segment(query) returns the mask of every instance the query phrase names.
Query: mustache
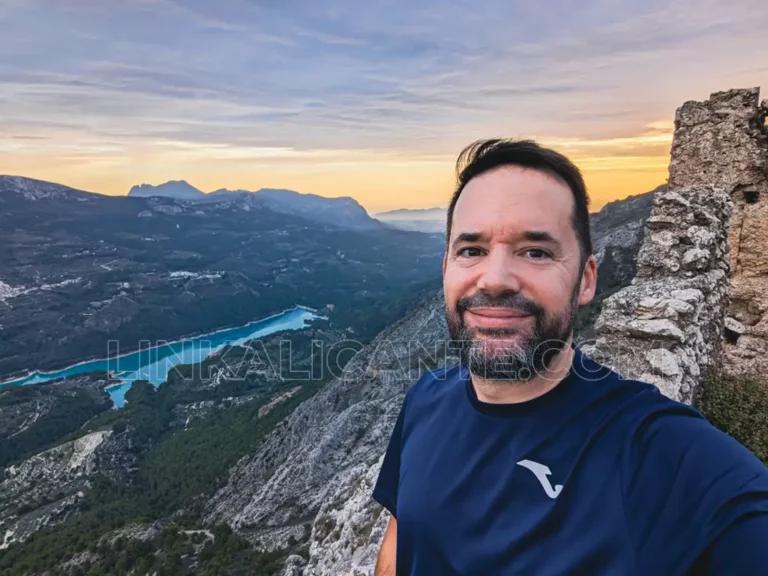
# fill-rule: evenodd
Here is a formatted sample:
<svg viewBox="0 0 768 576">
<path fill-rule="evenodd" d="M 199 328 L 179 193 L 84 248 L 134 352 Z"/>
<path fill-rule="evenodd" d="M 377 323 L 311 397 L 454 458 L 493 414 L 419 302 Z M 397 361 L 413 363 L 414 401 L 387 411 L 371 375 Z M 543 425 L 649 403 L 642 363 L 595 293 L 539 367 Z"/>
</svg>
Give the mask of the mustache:
<svg viewBox="0 0 768 576">
<path fill-rule="evenodd" d="M 492 296 L 486 293 L 479 292 L 475 294 L 463 297 L 458 300 L 456 306 L 457 310 L 460 314 L 469 309 L 480 307 L 488 307 L 511 308 L 515 309 L 527 314 L 539 314 L 543 309 L 533 301 L 526 298 L 519 293 L 507 293 L 496 296 Z"/>
</svg>

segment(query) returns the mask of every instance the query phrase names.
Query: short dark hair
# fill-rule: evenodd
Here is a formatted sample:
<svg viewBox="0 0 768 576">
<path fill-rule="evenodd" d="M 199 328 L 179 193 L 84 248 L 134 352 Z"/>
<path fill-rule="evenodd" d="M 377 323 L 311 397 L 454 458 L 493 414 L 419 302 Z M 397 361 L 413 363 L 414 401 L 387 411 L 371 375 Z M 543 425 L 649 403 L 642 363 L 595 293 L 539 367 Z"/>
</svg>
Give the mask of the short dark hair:
<svg viewBox="0 0 768 576">
<path fill-rule="evenodd" d="M 464 188 L 470 180 L 495 168 L 511 165 L 542 171 L 564 182 L 571 190 L 574 200 L 574 210 L 572 216 L 572 223 L 580 246 L 582 267 L 593 251 L 590 232 L 589 213 L 589 199 L 582 176 L 578 168 L 565 156 L 553 150 L 543 147 L 531 140 L 490 139 L 476 141 L 465 148 L 459 155 L 456 163 L 457 187 L 451 199 L 447 213 L 446 242 L 450 242 L 452 220 L 456 204 Z"/>
</svg>

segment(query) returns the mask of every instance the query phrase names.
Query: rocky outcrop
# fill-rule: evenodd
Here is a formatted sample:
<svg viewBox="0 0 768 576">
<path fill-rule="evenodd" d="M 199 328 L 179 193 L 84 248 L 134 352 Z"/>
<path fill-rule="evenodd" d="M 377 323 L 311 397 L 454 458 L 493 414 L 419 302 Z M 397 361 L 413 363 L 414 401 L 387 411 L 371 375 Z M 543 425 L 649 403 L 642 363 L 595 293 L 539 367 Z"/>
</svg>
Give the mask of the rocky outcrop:
<svg viewBox="0 0 768 576">
<path fill-rule="evenodd" d="M 366 576 L 372 573 L 389 518 L 389 513 L 370 497 L 372 492 L 383 460 L 383 454 L 381 459 L 369 467 L 363 466 L 348 476 L 345 483 L 338 485 L 321 507 L 314 523 L 310 541 L 310 558 L 304 569 L 304 576 L 315 576 L 335 574 L 342 574 L 354 576 Z"/>
<path fill-rule="evenodd" d="M 137 468 L 132 428 L 128 428 L 119 435 L 110 430 L 97 431 L 42 452 L 6 469 L 0 487 L 0 550 L 17 541 L 22 541 L 41 528 L 61 523 L 79 511 L 79 503 L 94 476 L 100 474 L 113 481 L 125 484 L 130 483 Z"/>
<path fill-rule="evenodd" d="M 662 192 L 656 195 L 654 207 L 646 226 L 645 239 L 637 258 L 637 274 L 630 285 L 606 300 L 595 326 L 596 339 L 593 344 L 582 346 L 583 352 L 625 376 L 653 383 L 667 396 L 685 402 L 692 400 L 702 376 L 720 357 L 728 287 L 729 258 L 727 228 L 731 213 L 731 199 L 723 189 L 700 185 Z"/>
<path fill-rule="evenodd" d="M 260 451 L 252 458 L 242 461 L 231 470 L 228 483 L 209 501 L 207 521 L 225 521 L 262 548 L 282 547 L 290 536 L 303 541 L 309 536 L 312 545 L 310 563 L 317 574 L 344 574 L 339 565 L 357 566 L 356 570 L 372 569 L 370 556 L 361 551 L 366 538 L 375 545 L 379 536 L 373 516 L 380 514 L 379 506 L 370 500 L 370 489 L 406 391 L 423 370 L 457 361 L 444 349 L 448 336 L 444 318 L 442 294 L 430 295 L 403 320 L 384 332 L 346 364 L 342 373 L 313 398 L 303 404 L 269 437 Z M 343 550 L 344 541 L 356 538 L 354 548 Z M 298 569 L 300 561 L 295 557 L 290 569 Z M 332 540 L 337 546 L 327 546 Z"/>
<path fill-rule="evenodd" d="M 672 148 L 669 186 L 675 188 L 697 184 L 711 184 L 724 188 L 733 201 L 733 215 L 730 228 L 730 300 L 722 363 L 724 368 L 731 373 L 751 372 L 761 374 L 768 370 L 768 129 L 765 124 L 768 99 L 759 104 L 759 88 L 714 93 L 704 102 L 687 102 L 677 111 L 675 136 Z"/>
</svg>

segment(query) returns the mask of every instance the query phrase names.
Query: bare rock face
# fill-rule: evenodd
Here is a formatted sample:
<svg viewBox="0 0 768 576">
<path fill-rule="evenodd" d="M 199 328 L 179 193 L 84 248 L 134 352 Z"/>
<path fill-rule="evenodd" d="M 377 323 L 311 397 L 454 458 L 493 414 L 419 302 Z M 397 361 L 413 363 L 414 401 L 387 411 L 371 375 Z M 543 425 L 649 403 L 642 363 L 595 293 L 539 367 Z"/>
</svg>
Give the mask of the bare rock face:
<svg viewBox="0 0 768 576">
<path fill-rule="evenodd" d="M 714 93 L 707 101 L 685 103 L 676 113 L 676 128 L 672 151 L 669 186 L 675 188 L 697 184 L 711 184 L 725 189 L 732 199 L 733 209 L 729 238 L 730 250 L 730 301 L 727 317 L 743 325 L 743 331 L 726 331 L 722 362 L 724 368 L 731 373 L 764 373 L 768 368 L 768 129 L 764 123 L 768 109 L 765 100 L 759 105 L 759 88 Z M 695 264 L 697 254 L 691 254 L 688 260 Z"/>
<path fill-rule="evenodd" d="M 137 468 L 136 457 L 133 448 L 133 430 L 129 428 L 118 435 L 110 430 L 97 431 L 37 454 L 5 470 L 5 476 L 0 483 L 0 549 L 7 548 L 11 543 L 24 540 L 37 530 L 63 522 L 79 511 L 79 503 L 95 474 L 101 474 L 116 482 L 130 483 Z"/>
<path fill-rule="evenodd" d="M 658 193 L 647 225 L 645 239 L 637 258 L 637 274 L 631 285 L 606 299 L 595 327 L 596 339 L 594 345 L 583 345 L 583 351 L 597 361 L 612 367 L 623 376 L 655 384 L 665 395 L 680 401 L 691 402 L 704 371 L 712 367 L 719 358 L 727 303 L 729 260 L 727 227 L 731 213 L 731 198 L 724 190 L 709 186 L 698 185 Z"/>
<path fill-rule="evenodd" d="M 343 574 L 353 576 L 370 576 L 373 572 L 380 545 L 387 527 L 389 513 L 370 497 L 376 482 L 383 458 L 383 453 L 381 458 L 374 464 L 368 467 L 363 466 L 351 470 L 345 482 L 338 485 L 320 509 L 314 523 L 310 543 L 310 559 L 303 571 L 305 576 L 319 576 L 329 574 Z"/>
</svg>

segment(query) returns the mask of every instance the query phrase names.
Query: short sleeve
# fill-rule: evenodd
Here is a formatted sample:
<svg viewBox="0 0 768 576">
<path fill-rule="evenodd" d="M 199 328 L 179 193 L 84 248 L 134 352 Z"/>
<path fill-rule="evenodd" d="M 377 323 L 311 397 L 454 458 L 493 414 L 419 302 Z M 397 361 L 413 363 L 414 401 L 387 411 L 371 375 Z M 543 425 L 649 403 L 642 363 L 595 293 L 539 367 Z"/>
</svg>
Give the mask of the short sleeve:
<svg viewBox="0 0 768 576">
<path fill-rule="evenodd" d="M 691 573 L 702 576 L 755 575 L 764 574 L 768 565 L 768 513 L 763 513 L 745 518 L 733 524 L 706 551 L 698 561 Z"/>
<path fill-rule="evenodd" d="M 768 514 L 768 468 L 734 438 L 716 428 L 693 409 L 674 409 L 651 415 L 636 432 L 630 451 L 630 463 L 625 470 L 625 510 L 630 530 L 633 534 L 638 556 L 653 564 L 663 559 L 670 566 L 689 566 L 704 553 L 724 534 L 748 518 Z"/>
<path fill-rule="evenodd" d="M 404 401 L 394 427 L 373 492 L 372 497 L 384 507 L 396 518 L 397 514 L 397 502 L 400 473 L 400 463 L 402 443 L 402 435 L 405 412 L 405 399 Z"/>
</svg>

